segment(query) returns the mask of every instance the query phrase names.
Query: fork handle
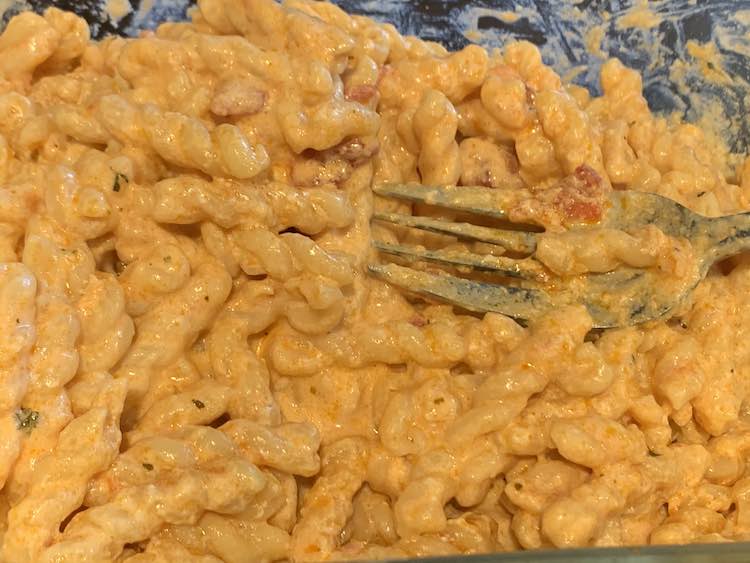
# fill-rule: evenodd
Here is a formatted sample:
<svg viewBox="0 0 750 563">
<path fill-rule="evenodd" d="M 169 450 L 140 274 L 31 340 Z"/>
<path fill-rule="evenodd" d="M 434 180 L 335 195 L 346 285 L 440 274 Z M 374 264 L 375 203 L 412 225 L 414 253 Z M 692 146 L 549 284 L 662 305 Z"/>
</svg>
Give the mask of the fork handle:
<svg viewBox="0 0 750 563">
<path fill-rule="evenodd" d="M 750 249 L 750 212 L 708 219 L 708 228 L 704 231 L 708 236 L 709 257 L 714 261 L 729 257 Z"/>
</svg>

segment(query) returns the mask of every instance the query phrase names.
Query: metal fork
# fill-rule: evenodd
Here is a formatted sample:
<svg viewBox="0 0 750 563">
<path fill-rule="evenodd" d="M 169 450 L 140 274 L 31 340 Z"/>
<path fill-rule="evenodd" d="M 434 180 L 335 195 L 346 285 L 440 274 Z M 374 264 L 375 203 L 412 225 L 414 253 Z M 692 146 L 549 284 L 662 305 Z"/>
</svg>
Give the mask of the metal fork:
<svg viewBox="0 0 750 563">
<path fill-rule="evenodd" d="M 750 213 L 712 218 L 698 215 L 677 202 L 656 194 L 631 191 L 614 191 L 608 197 L 608 209 L 596 227 L 616 229 L 628 232 L 652 224 L 669 236 L 689 240 L 697 260 L 696 266 L 678 287 L 664 283 L 654 270 L 624 267 L 605 273 L 592 273 L 567 279 L 553 275 L 533 256 L 539 233 L 502 229 L 430 218 L 389 213 L 376 213 L 372 219 L 402 226 L 498 245 L 512 252 L 529 256 L 521 259 L 446 250 L 427 250 L 421 247 L 375 241 L 374 246 L 383 253 L 399 256 L 408 260 L 434 262 L 497 274 L 503 283 L 491 283 L 458 277 L 443 272 L 436 274 L 392 264 L 371 264 L 368 270 L 376 277 L 425 297 L 452 304 L 473 312 L 499 312 L 523 321 L 534 320 L 552 309 L 577 303 L 586 306 L 596 329 L 632 325 L 667 317 L 680 305 L 704 277 L 714 262 L 750 248 Z M 461 186 L 430 187 L 417 184 L 388 184 L 374 187 L 374 191 L 380 195 L 508 221 L 508 206 L 515 198 L 511 190 Z"/>
</svg>

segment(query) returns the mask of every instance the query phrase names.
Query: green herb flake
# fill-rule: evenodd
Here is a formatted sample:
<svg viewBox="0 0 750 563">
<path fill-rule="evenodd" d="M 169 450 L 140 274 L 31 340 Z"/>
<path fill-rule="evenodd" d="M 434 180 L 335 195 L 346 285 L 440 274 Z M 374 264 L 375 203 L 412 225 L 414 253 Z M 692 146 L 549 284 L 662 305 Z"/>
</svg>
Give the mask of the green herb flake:
<svg viewBox="0 0 750 563">
<path fill-rule="evenodd" d="M 125 175 L 115 171 L 113 186 L 112 190 L 115 192 L 119 192 L 121 188 L 121 182 L 129 183 L 129 178 Z"/>
<path fill-rule="evenodd" d="M 168 255 L 163 258 L 164 263 L 166 263 L 168 264 L 172 262 L 172 257 L 169 255 Z"/>
<path fill-rule="evenodd" d="M 192 401 L 195 406 L 199 409 L 203 409 L 205 408 L 205 404 L 201 401 L 197 399 L 193 399 Z"/>
<path fill-rule="evenodd" d="M 17 429 L 29 434 L 38 425 L 40 416 L 39 412 L 26 408 L 22 408 L 15 413 Z"/>
<path fill-rule="evenodd" d="M 154 469 L 154 468 L 153 464 L 149 463 L 142 463 L 143 468 L 148 471 L 153 471 Z"/>
</svg>

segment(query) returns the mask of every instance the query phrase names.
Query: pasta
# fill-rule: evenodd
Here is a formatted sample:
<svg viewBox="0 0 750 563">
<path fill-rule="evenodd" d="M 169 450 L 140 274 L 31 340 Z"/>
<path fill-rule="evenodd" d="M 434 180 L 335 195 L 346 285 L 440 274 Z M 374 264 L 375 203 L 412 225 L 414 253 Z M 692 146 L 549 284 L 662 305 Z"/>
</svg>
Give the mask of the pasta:
<svg viewBox="0 0 750 563">
<path fill-rule="evenodd" d="M 416 299 L 366 275 L 373 239 L 466 250 L 468 242 L 371 222 L 374 211 L 453 217 L 450 212 L 379 198 L 371 188 L 385 182 L 478 185 L 516 190 L 509 217 L 543 223 L 536 255 L 550 276 L 569 277 L 630 266 L 679 280 L 694 261 L 690 245 L 650 227 L 631 232 L 600 228 L 568 230 L 572 221 L 600 219 L 610 190 L 656 191 L 708 217 L 750 210 L 750 166 L 698 127 L 650 113 L 638 73 L 612 59 L 602 66 L 600 98 L 561 80 L 529 42 L 514 42 L 491 54 L 474 44 L 454 53 L 328 3 L 308 0 L 199 0 L 187 22 L 165 24 L 140 36 L 92 41 L 85 20 L 57 9 L 15 16 L 0 36 L 0 560 L 10 563 L 83 561 L 308 562 L 326 560 L 383 559 L 545 548 L 734 541 L 750 539 L 750 414 L 749 261 L 742 255 L 716 266 L 670 320 L 597 332 L 583 306 L 564 307 L 525 327 L 500 313 L 477 316 Z M 496 246 L 475 244 L 474 251 L 499 254 Z"/>
</svg>

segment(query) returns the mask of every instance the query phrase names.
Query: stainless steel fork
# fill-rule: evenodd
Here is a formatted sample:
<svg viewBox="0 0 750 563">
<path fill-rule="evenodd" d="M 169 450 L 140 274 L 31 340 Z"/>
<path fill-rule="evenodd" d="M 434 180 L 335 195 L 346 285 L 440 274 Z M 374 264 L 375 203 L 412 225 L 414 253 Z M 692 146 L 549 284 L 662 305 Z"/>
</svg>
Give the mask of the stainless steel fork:
<svg viewBox="0 0 750 563">
<path fill-rule="evenodd" d="M 596 227 L 630 231 L 652 224 L 670 237 L 689 240 L 696 258 L 695 268 L 678 286 L 666 284 L 653 269 L 622 267 L 606 273 L 594 273 L 568 278 L 553 275 L 534 256 L 539 233 L 494 228 L 466 223 L 457 223 L 430 218 L 389 213 L 374 214 L 374 219 L 397 225 L 498 245 L 513 253 L 528 256 L 521 259 L 446 250 L 427 250 L 420 247 L 374 241 L 374 246 L 383 253 L 394 255 L 413 261 L 428 261 L 495 273 L 503 283 L 493 283 L 462 278 L 442 272 L 431 273 L 394 264 L 373 264 L 368 267 L 372 275 L 424 297 L 452 304 L 473 312 L 499 312 L 524 321 L 534 320 L 554 308 L 579 303 L 586 307 L 597 329 L 637 324 L 667 317 L 693 290 L 716 261 L 750 249 L 750 213 L 713 218 L 698 215 L 675 201 L 652 193 L 629 191 L 615 191 L 608 195 L 607 210 Z M 508 221 L 508 207 L 515 197 L 511 190 L 458 186 L 431 187 L 417 184 L 390 184 L 373 188 L 380 195 Z"/>
</svg>

